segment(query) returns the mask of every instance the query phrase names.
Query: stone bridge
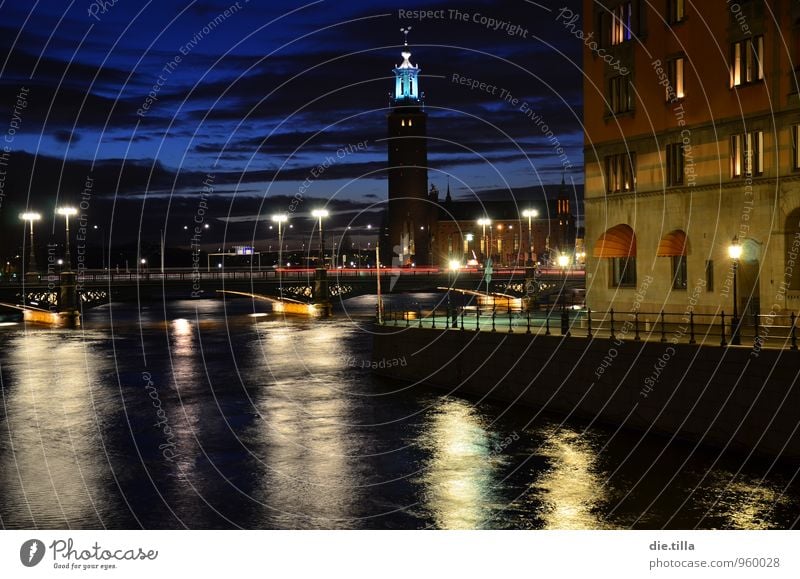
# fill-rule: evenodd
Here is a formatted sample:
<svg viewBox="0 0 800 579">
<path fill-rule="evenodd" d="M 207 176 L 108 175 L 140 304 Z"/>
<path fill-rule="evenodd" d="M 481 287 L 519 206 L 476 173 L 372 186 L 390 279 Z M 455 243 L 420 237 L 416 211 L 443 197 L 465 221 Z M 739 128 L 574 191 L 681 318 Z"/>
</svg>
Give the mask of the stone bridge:
<svg viewBox="0 0 800 579">
<path fill-rule="evenodd" d="M 86 271 L 78 274 L 76 280 L 77 304 L 85 308 L 115 301 L 152 301 L 218 297 L 218 289 L 311 301 L 313 296 L 315 269 L 260 270 L 243 269 L 235 270 L 205 271 L 169 269 L 163 272 L 143 270 L 132 272 Z M 431 269 L 381 269 L 381 292 L 386 293 L 434 292 L 443 287 L 467 290 L 486 291 L 482 270 L 464 269 L 454 272 Z M 527 290 L 534 293 L 540 301 L 547 302 L 564 289 L 580 299 L 584 281 L 583 271 L 571 271 L 566 274 L 558 270 L 543 270 L 528 279 L 524 269 L 495 270 L 490 283 L 490 291 L 524 298 Z M 43 276 L 33 281 L 0 284 L 0 303 L 21 304 L 42 308 L 58 308 L 62 300 L 59 275 Z M 328 287 L 331 300 L 335 301 L 357 296 L 377 293 L 377 278 L 375 269 L 348 269 L 328 271 Z"/>
</svg>

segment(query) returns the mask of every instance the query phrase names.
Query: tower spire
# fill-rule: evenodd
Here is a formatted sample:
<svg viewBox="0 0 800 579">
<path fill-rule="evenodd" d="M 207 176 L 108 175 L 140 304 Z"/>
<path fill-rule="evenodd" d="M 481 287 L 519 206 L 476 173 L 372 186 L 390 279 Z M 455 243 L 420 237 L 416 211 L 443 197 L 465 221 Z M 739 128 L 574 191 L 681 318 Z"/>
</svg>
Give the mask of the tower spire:
<svg viewBox="0 0 800 579">
<path fill-rule="evenodd" d="M 408 46 L 408 34 L 412 28 L 413 27 L 410 26 L 400 29 L 401 31 L 404 35 L 404 46 Z"/>
<path fill-rule="evenodd" d="M 419 84 L 418 77 L 420 70 L 418 66 L 411 63 L 411 53 L 408 47 L 408 34 L 411 30 L 411 26 L 400 29 L 404 36 L 404 43 L 402 52 L 403 62 L 394 68 L 395 80 L 395 89 L 393 97 L 394 104 L 415 106 L 421 103 L 421 94 L 419 90 Z"/>
</svg>

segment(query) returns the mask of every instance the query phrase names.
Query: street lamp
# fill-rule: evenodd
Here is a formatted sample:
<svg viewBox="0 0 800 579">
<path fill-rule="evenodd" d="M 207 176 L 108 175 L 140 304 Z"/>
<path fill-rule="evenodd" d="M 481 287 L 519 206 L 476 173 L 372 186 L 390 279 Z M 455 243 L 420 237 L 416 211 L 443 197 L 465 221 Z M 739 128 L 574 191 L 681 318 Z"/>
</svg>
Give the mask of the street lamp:
<svg viewBox="0 0 800 579">
<path fill-rule="evenodd" d="M 527 217 L 528 223 L 528 235 L 529 257 L 529 265 L 533 265 L 533 258 L 534 250 L 532 232 L 532 218 L 538 217 L 538 211 L 534 209 L 527 209 L 523 211 L 523 216 Z"/>
<path fill-rule="evenodd" d="M 451 306 L 450 291 L 453 287 L 455 283 L 455 279 L 461 266 L 460 260 L 454 259 L 450 259 L 448 262 L 448 272 L 449 286 L 447 294 L 447 320 L 444 327 L 448 327 L 452 324 L 452 328 L 457 328 L 457 324 L 458 316 L 457 309 Z"/>
<path fill-rule="evenodd" d="M 77 214 L 77 209 L 73 207 L 66 206 L 55 209 L 57 214 L 65 217 L 65 226 L 66 224 L 65 232 L 66 236 L 65 251 L 65 260 L 67 267 L 67 271 L 71 271 L 70 237 L 69 226 L 69 217 Z"/>
<path fill-rule="evenodd" d="M 34 244 L 34 230 L 33 226 L 34 222 L 41 219 L 41 214 L 34 212 L 25 212 L 20 215 L 20 219 L 30 223 L 30 249 L 29 264 L 27 272 L 28 273 L 36 274 L 36 262 Z"/>
<path fill-rule="evenodd" d="M 570 257 L 566 254 L 562 254 L 558 256 L 557 261 L 558 265 L 562 268 L 563 273 L 562 296 L 561 327 L 561 332 L 563 336 L 570 336 L 569 325 L 569 320 L 566 308 L 564 292 L 566 286 L 567 276 L 567 269 L 570 265 L 571 261 Z"/>
<path fill-rule="evenodd" d="M 312 211 L 312 215 L 318 219 L 319 223 L 319 235 L 320 243 L 319 256 L 320 268 L 324 268 L 324 248 L 323 225 L 323 218 L 327 218 L 329 214 L 328 210 L 324 209 L 316 209 Z"/>
<path fill-rule="evenodd" d="M 488 254 L 488 247 L 486 237 L 486 227 L 491 225 L 491 221 L 488 217 L 484 217 L 477 220 L 478 225 L 482 226 L 482 250 L 484 254 L 484 262 Z"/>
<path fill-rule="evenodd" d="M 278 256 L 278 264 L 279 286 L 280 298 L 282 299 L 283 295 L 282 288 L 282 259 L 283 237 L 282 230 L 283 232 L 282 224 L 288 221 L 288 216 L 285 214 L 276 214 L 272 216 L 272 221 L 278 225 L 278 239 L 279 243 Z"/>
<path fill-rule="evenodd" d="M 738 307 L 737 284 L 737 277 L 738 263 L 742 253 L 742 247 L 739 242 L 737 236 L 734 237 L 731 244 L 728 248 L 728 254 L 733 262 L 733 309 L 731 345 L 740 345 Z"/>
</svg>

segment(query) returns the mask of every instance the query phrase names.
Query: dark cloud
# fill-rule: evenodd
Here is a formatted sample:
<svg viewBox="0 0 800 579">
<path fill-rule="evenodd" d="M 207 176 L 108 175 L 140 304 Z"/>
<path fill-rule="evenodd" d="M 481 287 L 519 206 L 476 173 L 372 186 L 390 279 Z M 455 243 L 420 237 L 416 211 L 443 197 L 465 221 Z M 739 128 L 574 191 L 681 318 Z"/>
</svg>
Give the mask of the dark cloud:
<svg viewBox="0 0 800 579">
<path fill-rule="evenodd" d="M 412 61 L 420 65 L 429 121 L 431 180 L 441 186 L 447 175 L 454 174 L 453 191 L 478 190 L 481 196 L 509 182 L 512 189 L 551 195 L 546 185 L 560 182 L 562 163 L 538 123 L 519 108 L 524 102 L 556 136 L 572 162 L 579 180 L 582 155 L 580 43 L 556 25 L 552 14 L 520 0 L 449 2 L 412 1 L 401 8 L 431 8 L 481 14 L 528 29 L 524 38 L 490 30 L 476 22 L 450 19 L 420 22 L 398 19 L 398 4 L 384 0 L 320 4 L 280 18 L 299 5 L 287 0 L 248 3 L 186 51 L 186 45 L 213 19 L 232 4 L 229 0 L 206 0 L 189 4 L 176 0 L 163 0 L 149 7 L 134 2 L 117 2 L 96 22 L 81 3 L 4 3 L 0 8 L 0 45 L 3 55 L 0 76 L 0 121 L 10 118 L 21 87 L 29 90 L 20 130 L 13 145 L 0 213 L 0 243 L 16 245 L 20 227 L 16 213 L 29 206 L 50 213 L 57 202 L 77 200 L 89 175 L 93 180 L 91 218 L 126 238 L 151 237 L 162 228 L 179 237 L 171 228 L 192 219 L 205 175 L 214 173 L 212 221 L 218 226 L 227 215 L 257 215 L 277 200 L 285 204 L 317 165 L 342 147 L 366 141 L 366 149 L 333 163 L 309 185 L 308 200 L 318 203 L 350 180 L 335 202 L 356 204 L 339 210 L 360 212 L 365 204 L 385 198 L 386 125 L 393 66 L 400 63 L 400 26 L 411 24 Z M 497 87 L 494 95 L 452 81 L 455 73 Z M 233 236 L 246 236 L 251 223 L 225 221 Z M 498 94 L 504 89 L 520 100 L 514 105 Z M 154 98 L 146 115 L 138 114 L 149 95 Z M 577 0 L 564 3 L 579 11 Z"/>
</svg>

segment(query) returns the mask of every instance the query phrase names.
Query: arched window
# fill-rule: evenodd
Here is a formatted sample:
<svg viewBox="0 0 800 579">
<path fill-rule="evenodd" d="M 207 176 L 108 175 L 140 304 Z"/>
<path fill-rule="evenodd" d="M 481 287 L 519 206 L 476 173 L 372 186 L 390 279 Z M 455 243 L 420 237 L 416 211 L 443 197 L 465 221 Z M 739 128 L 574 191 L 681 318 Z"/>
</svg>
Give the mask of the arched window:
<svg viewBox="0 0 800 579">
<path fill-rule="evenodd" d="M 636 287 L 636 237 L 632 228 L 626 224 L 618 224 L 605 232 L 595 243 L 593 255 L 599 258 L 609 259 L 609 266 L 611 286 L 617 288 Z"/>
<path fill-rule="evenodd" d="M 673 230 L 662 237 L 659 243 L 657 254 L 658 257 L 669 257 L 671 261 L 672 289 L 687 289 L 687 273 L 686 256 L 688 252 L 688 242 L 686 234 L 683 230 Z"/>
</svg>

